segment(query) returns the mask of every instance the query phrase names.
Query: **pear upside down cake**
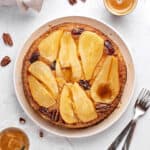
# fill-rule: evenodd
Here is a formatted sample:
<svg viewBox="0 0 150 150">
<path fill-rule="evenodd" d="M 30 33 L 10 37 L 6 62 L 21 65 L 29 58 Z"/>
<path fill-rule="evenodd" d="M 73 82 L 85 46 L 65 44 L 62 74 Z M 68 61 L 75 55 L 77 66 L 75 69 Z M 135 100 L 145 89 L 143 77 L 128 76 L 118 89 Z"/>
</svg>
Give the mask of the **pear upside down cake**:
<svg viewBox="0 0 150 150">
<path fill-rule="evenodd" d="M 55 26 L 50 26 L 48 31 L 35 40 L 29 49 L 24 59 L 22 70 L 22 77 L 25 95 L 30 105 L 42 118 L 51 123 L 62 127 L 71 128 L 82 128 L 91 126 L 102 121 L 112 113 L 117 107 L 120 102 L 126 81 L 127 77 L 127 71 L 125 62 L 117 45 L 108 37 L 100 31 L 88 25 L 72 23 L 65 23 Z"/>
</svg>

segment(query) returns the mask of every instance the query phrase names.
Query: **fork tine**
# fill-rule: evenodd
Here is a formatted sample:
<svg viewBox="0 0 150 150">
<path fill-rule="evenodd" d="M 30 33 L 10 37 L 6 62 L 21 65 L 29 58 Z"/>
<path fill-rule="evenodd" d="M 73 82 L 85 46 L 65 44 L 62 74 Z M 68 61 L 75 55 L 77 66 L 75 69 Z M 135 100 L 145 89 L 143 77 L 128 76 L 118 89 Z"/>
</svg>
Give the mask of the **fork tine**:
<svg viewBox="0 0 150 150">
<path fill-rule="evenodd" d="M 139 94 L 137 98 L 136 104 L 139 103 L 139 102 L 142 98 L 144 94 L 145 96 L 146 91 L 145 87 L 144 89 L 143 87 Z"/>
<path fill-rule="evenodd" d="M 149 90 L 145 93 L 149 95 L 145 95 L 144 98 L 143 97 L 140 101 L 139 99 L 138 105 L 139 105 L 146 111 L 150 106 L 150 91 Z"/>
<path fill-rule="evenodd" d="M 146 109 L 148 109 L 150 107 L 150 103 L 146 105 Z M 150 100 L 150 99 L 149 98 L 149 100 Z"/>
<path fill-rule="evenodd" d="M 145 101 L 145 105 L 146 111 L 150 106 L 150 98 L 148 97 Z"/>
<path fill-rule="evenodd" d="M 150 91 L 146 89 L 142 89 L 142 92 L 141 90 L 140 95 L 137 99 L 136 105 L 137 104 L 141 101 L 139 100 L 146 99 L 150 96 Z"/>
<path fill-rule="evenodd" d="M 149 97 L 150 95 L 150 91 L 148 89 L 143 97 L 145 99 Z"/>
</svg>

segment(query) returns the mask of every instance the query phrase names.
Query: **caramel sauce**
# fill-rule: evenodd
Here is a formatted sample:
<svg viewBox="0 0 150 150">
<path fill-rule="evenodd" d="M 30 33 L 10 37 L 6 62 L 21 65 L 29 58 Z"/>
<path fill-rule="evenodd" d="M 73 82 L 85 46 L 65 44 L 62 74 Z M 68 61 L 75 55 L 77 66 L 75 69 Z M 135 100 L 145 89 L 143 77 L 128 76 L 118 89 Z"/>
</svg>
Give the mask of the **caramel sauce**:
<svg viewBox="0 0 150 150">
<path fill-rule="evenodd" d="M 100 97 L 103 99 L 110 98 L 112 95 L 112 90 L 110 88 L 109 84 L 103 84 L 99 86 L 97 90 L 97 93 L 99 96 Z"/>
<path fill-rule="evenodd" d="M 27 136 L 20 130 L 16 128 L 10 128 L 6 129 L 0 133 L 0 150 L 28 150 L 29 148 L 29 142 Z"/>
<path fill-rule="evenodd" d="M 106 4 L 108 7 L 108 8 L 117 13 L 124 14 L 126 14 L 131 11 L 134 7 L 137 1 L 135 0 L 105 0 Z"/>
<path fill-rule="evenodd" d="M 62 70 L 66 81 L 71 81 L 72 73 L 71 68 L 65 68 Z"/>
</svg>

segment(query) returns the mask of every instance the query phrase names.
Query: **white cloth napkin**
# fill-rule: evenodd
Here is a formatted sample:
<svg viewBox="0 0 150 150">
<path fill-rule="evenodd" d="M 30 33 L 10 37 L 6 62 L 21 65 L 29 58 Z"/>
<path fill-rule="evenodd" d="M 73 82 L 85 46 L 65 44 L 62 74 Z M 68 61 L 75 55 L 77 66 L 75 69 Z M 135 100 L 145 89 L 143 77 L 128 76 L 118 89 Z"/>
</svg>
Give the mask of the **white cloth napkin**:
<svg viewBox="0 0 150 150">
<path fill-rule="evenodd" d="M 0 6 L 9 6 L 18 5 L 19 8 L 23 10 L 28 10 L 28 8 L 35 9 L 33 10 L 40 11 L 43 3 L 43 0 L 0 0 Z"/>
</svg>

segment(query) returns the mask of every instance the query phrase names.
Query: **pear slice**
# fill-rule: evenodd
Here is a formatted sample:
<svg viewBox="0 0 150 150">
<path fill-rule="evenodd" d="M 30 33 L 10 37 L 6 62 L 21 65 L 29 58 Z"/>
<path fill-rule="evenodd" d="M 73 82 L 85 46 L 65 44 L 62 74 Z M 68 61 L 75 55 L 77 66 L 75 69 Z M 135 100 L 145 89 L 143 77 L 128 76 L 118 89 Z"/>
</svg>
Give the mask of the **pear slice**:
<svg viewBox="0 0 150 150">
<path fill-rule="evenodd" d="M 65 85 L 63 88 L 60 99 L 60 107 L 59 105 L 60 109 L 60 113 L 64 121 L 70 124 L 78 122 L 78 121 L 74 113 L 72 103 L 71 94 L 69 88 Z"/>
<path fill-rule="evenodd" d="M 73 39 L 72 40 L 72 45 L 75 45 L 71 48 L 73 49 L 70 49 L 70 61 L 72 73 L 72 79 L 75 81 L 77 81 L 81 79 L 82 74 L 82 70 L 80 62 L 78 58 L 77 50 L 76 45 Z"/>
<path fill-rule="evenodd" d="M 94 71 L 97 64 L 101 58 L 103 53 L 104 44 L 104 40 L 99 36 L 95 33 L 88 31 L 86 31 L 82 33 L 79 39 L 79 51 L 81 58 L 82 65 L 86 80 L 90 80 L 92 76 Z"/>
<path fill-rule="evenodd" d="M 61 68 L 59 60 L 57 60 L 56 63 L 56 76 L 58 77 L 62 77 L 63 78 L 64 77 L 63 72 Z"/>
<path fill-rule="evenodd" d="M 112 103 L 112 102 L 115 98 L 119 92 L 120 87 L 119 82 L 118 64 L 118 59 L 113 56 L 108 56 L 105 61 L 103 66 L 102 66 L 101 70 L 98 74 L 91 88 L 91 96 L 95 102 L 108 103 Z"/>
<path fill-rule="evenodd" d="M 64 32 L 64 33 L 61 40 L 61 46 L 59 56 L 60 63 L 63 68 L 71 67 L 71 71 L 72 73 L 71 72 L 72 79 L 76 81 L 77 80 L 81 79 L 82 73 L 81 65 L 79 60 L 78 57 L 76 44 L 70 32 Z"/>
<path fill-rule="evenodd" d="M 82 88 L 76 83 L 73 83 L 75 84 L 71 86 L 72 96 L 73 94 L 74 108 L 76 113 L 79 119 L 83 122 L 87 122 L 93 120 L 97 118 L 97 114 L 95 110 L 94 106 L 92 102 L 88 97 Z"/>
<path fill-rule="evenodd" d="M 69 60 L 70 51 L 73 47 L 74 49 L 74 44 L 72 44 L 72 40 L 70 36 L 71 36 L 71 33 L 69 32 L 64 32 L 61 39 L 60 49 L 59 56 L 60 64 L 63 68 L 68 67 L 70 67 L 70 58 Z"/>
<path fill-rule="evenodd" d="M 55 104 L 56 102 L 53 98 L 50 92 L 46 90 L 46 88 L 34 77 L 30 75 L 29 77 L 28 75 L 29 88 L 30 86 L 31 93 L 34 99 L 40 106 L 47 107 L 47 108 Z"/>
<path fill-rule="evenodd" d="M 56 60 L 60 46 L 60 40 L 63 33 L 63 31 L 62 30 L 59 30 L 55 31 L 51 33 L 50 34 L 50 35 L 40 42 L 40 43 L 38 47 L 38 48 L 40 52 L 41 56 L 51 61 L 52 63 L 55 59 Z"/>
<path fill-rule="evenodd" d="M 109 74 L 109 80 L 108 78 L 110 85 L 110 89 L 112 89 L 112 92 L 113 94 L 111 98 L 112 100 L 115 99 L 118 94 L 120 90 L 120 89 L 119 74 L 118 69 L 119 71 L 118 62 L 117 58 L 113 57 L 111 66 L 111 70 Z"/>
<path fill-rule="evenodd" d="M 55 97 L 53 98 L 57 98 L 58 94 L 58 88 L 56 80 L 51 70 L 50 71 L 50 67 L 41 61 L 37 61 L 33 63 L 32 63 L 28 69 L 29 72 L 44 84 L 45 84 L 48 89 L 52 94 Z"/>
</svg>

